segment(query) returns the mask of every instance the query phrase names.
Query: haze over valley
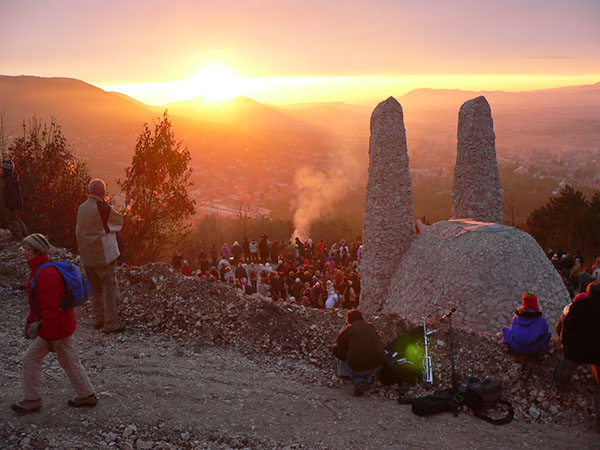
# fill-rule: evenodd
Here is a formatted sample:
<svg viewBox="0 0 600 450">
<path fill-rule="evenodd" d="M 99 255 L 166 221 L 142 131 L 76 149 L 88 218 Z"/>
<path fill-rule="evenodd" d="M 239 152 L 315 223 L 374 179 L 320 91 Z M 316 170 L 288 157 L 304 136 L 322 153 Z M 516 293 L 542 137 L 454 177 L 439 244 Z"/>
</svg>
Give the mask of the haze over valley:
<svg viewBox="0 0 600 450">
<path fill-rule="evenodd" d="M 271 213 L 274 217 L 289 218 L 298 206 L 299 192 L 305 198 L 316 194 L 359 222 L 362 216 L 367 167 L 370 113 L 376 105 L 354 105 L 341 102 L 326 102 L 278 105 L 261 103 L 244 96 L 215 104 L 199 98 L 157 106 L 147 105 L 123 94 L 106 91 L 76 79 L 21 76 L 0 76 L 0 103 L 5 147 L 21 133 L 22 123 L 35 116 L 44 123 L 53 119 L 58 123 L 76 155 L 86 160 L 92 174 L 108 180 L 112 195 L 119 193 L 115 180 L 124 176 L 124 170 L 130 163 L 143 123 L 150 123 L 167 109 L 176 136 L 191 151 L 194 183 L 192 195 L 198 202 L 199 210 L 229 214 L 241 202 L 249 202 L 257 213 Z M 458 110 L 463 102 L 484 94 L 491 105 L 496 135 L 496 145 L 504 194 L 505 222 L 513 224 L 523 223 L 531 209 L 545 203 L 549 195 L 567 183 L 586 192 L 597 186 L 600 170 L 600 83 L 590 85 L 522 92 L 485 91 L 481 92 L 437 89 L 418 89 L 397 97 L 404 111 L 415 200 L 415 215 L 432 222 L 449 217 L 452 173 L 456 152 L 456 129 Z"/>
</svg>

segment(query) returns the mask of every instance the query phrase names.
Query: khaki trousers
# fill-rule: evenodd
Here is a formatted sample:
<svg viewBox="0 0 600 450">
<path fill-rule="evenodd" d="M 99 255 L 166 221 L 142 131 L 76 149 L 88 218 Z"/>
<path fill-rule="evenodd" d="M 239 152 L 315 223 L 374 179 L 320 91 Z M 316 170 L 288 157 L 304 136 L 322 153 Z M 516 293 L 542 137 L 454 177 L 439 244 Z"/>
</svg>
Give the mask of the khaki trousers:
<svg viewBox="0 0 600 450">
<path fill-rule="evenodd" d="M 84 368 L 79 360 L 75 343 L 74 336 L 72 335 L 67 338 L 59 340 L 51 341 L 59 363 L 67 375 L 79 398 L 86 397 L 93 394 L 94 390 Z M 49 352 L 47 348 L 47 341 L 38 336 L 32 341 L 27 350 L 24 357 L 23 362 L 24 400 L 36 400 L 41 399 L 40 388 L 41 390 L 42 366 L 42 361 Z"/>
<path fill-rule="evenodd" d="M 118 306 L 119 298 L 118 287 L 116 277 L 116 260 L 106 266 L 98 267 L 85 267 L 85 271 L 90 284 L 90 295 L 95 324 L 102 325 L 105 332 L 115 331 L 120 326 L 118 318 Z"/>
</svg>

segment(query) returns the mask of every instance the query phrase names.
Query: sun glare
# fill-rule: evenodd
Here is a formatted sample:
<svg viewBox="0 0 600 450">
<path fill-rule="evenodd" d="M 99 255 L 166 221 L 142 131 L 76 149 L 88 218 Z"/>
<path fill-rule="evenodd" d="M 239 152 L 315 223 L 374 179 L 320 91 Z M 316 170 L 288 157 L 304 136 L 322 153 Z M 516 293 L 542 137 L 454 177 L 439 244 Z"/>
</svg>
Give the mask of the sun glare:
<svg viewBox="0 0 600 450">
<path fill-rule="evenodd" d="M 224 65 L 219 63 L 211 63 L 201 68 L 193 79 L 198 91 L 198 94 L 208 101 L 217 102 L 229 100 L 242 94 L 242 79 L 235 74 L 234 72 Z"/>
</svg>

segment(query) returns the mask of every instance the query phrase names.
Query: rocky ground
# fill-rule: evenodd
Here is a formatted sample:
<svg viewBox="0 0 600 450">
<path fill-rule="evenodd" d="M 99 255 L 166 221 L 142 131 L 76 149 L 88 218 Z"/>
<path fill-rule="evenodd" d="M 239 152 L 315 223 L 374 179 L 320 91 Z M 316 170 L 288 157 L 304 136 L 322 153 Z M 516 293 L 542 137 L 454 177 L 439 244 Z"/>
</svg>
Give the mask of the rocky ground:
<svg viewBox="0 0 600 450">
<path fill-rule="evenodd" d="M 0 395 L 4 400 L 0 417 L 0 448 L 301 448 L 525 448 L 600 448 L 600 436 L 592 428 L 594 421 L 591 374 L 586 366 L 578 371 L 572 391 L 558 394 L 551 384 L 550 375 L 560 358 L 560 350 L 554 341 L 549 351 L 535 358 L 520 358 L 507 353 L 498 336 L 455 328 L 456 364 L 460 379 L 471 376 L 500 378 L 505 385 L 505 396 L 515 405 L 516 419 L 507 426 L 492 426 L 464 411 L 456 418 L 447 413 L 421 419 L 411 413 L 409 406 L 396 404 L 397 389 L 376 384 L 364 398 L 352 397 L 350 383 L 335 377 L 329 348 L 345 321 L 345 311 L 324 311 L 248 297 L 220 283 L 209 283 L 175 274 L 164 264 L 119 269 L 122 298 L 122 316 L 128 327 L 124 334 L 107 336 L 93 329 L 88 306 L 78 308 L 79 325 L 77 336 L 81 358 L 100 397 L 98 407 L 82 411 L 67 407 L 66 400 L 75 394 L 52 354 L 44 362 L 44 408 L 35 415 L 19 416 L 10 411 L 10 403 L 21 399 L 21 356 L 28 344 L 22 337 L 23 321 L 27 314 L 25 283 L 28 270 L 19 252 L 19 246 L 0 233 L 0 296 L 3 306 L 0 316 L 0 372 Z M 436 387 L 447 387 L 450 383 L 447 324 L 430 323 L 441 331 L 431 337 Z M 390 314 L 372 317 L 386 344 L 402 333 L 417 329 L 421 325 Z M 62 249 L 52 249 L 52 258 L 77 260 Z M 426 391 L 422 385 L 408 387 L 407 395 L 420 395 Z"/>
</svg>

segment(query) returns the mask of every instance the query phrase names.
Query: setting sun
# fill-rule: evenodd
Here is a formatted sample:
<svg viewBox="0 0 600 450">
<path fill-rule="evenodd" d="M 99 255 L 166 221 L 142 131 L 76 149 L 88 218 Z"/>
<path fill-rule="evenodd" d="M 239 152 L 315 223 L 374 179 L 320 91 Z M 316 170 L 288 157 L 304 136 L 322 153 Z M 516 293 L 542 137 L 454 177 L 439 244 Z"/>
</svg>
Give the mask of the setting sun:
<svg viewBox="0 0 600 450">
<path fill-rule="evenodd" d="M 216 102 L 229 100 L 237 96 L 241 95 L 242 87 L 242 80 L 234 72 L 224 65 L 220 63 L 210 63 L 201 68 L 193 79 L 196 88 L 199 95 L 209 101 Z"/>
</svg>

